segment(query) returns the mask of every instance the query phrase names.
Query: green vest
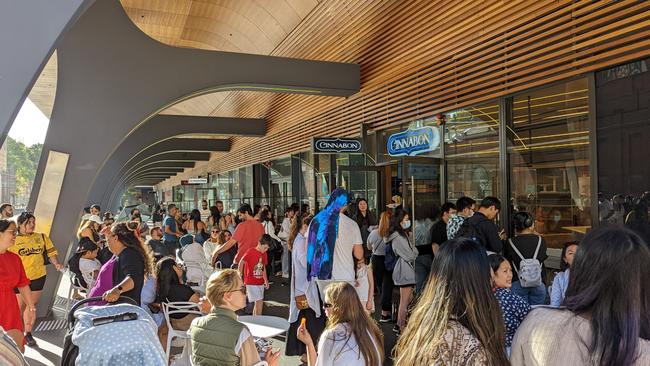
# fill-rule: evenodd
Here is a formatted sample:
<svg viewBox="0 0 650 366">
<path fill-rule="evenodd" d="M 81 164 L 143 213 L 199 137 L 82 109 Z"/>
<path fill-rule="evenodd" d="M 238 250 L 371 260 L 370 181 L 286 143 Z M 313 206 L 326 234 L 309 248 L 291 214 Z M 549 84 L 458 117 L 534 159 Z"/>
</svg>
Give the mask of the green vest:
<svg viewBox="0 0 650 366">
<path fill-rule="evenodd" d="M 203 317 L 196 319 L 194 324 L 191 328 L 190 332 L 192 348 L 192 359 L 193 365 L 200 366 L 206 366 L 210 365 L 221 366 L 240 366 L 240 359 L 239 355 L 235 353 L 235 347 L 244 325 L 237 321 L 237 316 L 233 311 L 221 308 L 215 308 L 211 313 Z"/>
</svg>

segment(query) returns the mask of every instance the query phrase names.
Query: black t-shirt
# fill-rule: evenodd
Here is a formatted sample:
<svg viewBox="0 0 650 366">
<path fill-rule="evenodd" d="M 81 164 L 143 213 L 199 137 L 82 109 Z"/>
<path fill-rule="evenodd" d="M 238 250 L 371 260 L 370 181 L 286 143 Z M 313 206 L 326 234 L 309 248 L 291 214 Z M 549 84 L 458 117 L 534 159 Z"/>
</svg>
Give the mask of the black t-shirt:
<svg viewBox="0 0 650 366">
<path fill-rule="evenodd" d="M 147 244 L 150 248 L 154 254 L 154 257 L 159 258 L 173 254 L 172 251 L 159 240 L 151 239 L 147 240 Z"/>
<path fill-rule="evenodd" d="M 136 301 L 136 303 L 140 305 L 141 293 L 144 281 L 145 264 L 144 259 L 138 251 L 127 246 L 120 254 L 116 256 L 116 261 L 113 269 L 112 276 L 114 286 L 116 286 L 124 280 L 129 275 L 134 283 L 134 288 L 128 292 L 123 292 L 121 296 L 129 297 Z"/>
<path fill-rule="evenodd" d="M 432 226 L 431 231 L 431 237 L 432 243 L 437 243 L 435 244 L 441 245 L 447 241 L 447 225 L 441 218 Z"/>
<path fill-rule="evenodd" d="M 511 239 L 513 243 L 522 255 L 527 259 L 532 258 L 535 252 L 539 240 L 539 236 L 534 234 L 526 234 L 517 236 Z M 514 251 L 507 241 L 504 247 L 504 257 L 510 261 L 513 266 L 513 276 L 512 281 L 518 281 L 518 277 L 515 266 L 518 270 L 521 259 Z M 544 239 L 542 237 L 540 248 L 537 257 L 538 261 L 543 265 L 544 261 L 548 258 L 547 251 L 547 247 Z M 544 266 L 542 266 L 543 272 L 544 274 Z"/>
<path fill-rule="evenodd" d="M 166 299 L 166 302 L 188 302 L 195 293 L 193 289 L 189 286 L 184 284 L 173 284 L 170 289 L 169 293 Z M 180 319 L 184 317 L 184 314 L 171 314 L 170 318 Z"/>
</svg>

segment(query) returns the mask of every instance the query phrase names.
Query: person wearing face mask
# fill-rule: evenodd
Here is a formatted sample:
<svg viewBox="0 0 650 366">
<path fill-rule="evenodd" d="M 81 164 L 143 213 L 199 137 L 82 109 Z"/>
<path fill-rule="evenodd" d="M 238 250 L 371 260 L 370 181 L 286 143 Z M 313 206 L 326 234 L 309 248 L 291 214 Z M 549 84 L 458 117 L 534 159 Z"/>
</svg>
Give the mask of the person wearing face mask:
<svg viewBox="0 0 650 366">
<path fill-rule="evenodd" d="M 531 309 L 530 305 L 522 298 L 510 290 L 512 283 L 513 274 L 511 265 L 503 256 L 496 254 L 488 255 L 488 260 L 490 264 L 491 270 L 494 294 L 499 303 L 505 326 L 505 345 L 508 350 L 511 347 L 512 341 L 517 329 Z"/>
<path fill-rule="evenodd" d="M 447 239 L 450 240 L 455 238 L 457 233 L 464 221 L 468 218 L 473 216 L 475 207 L 476 201 L 471 198 L 463 196 L 457 200 L 456 205 L 457 213 L 451 216 L 447 223 L 446 229 L 447 231 Z"/>
<path fill-rule="evenodd" d="M 400 299 L 397 323 L 394 328 L 393 331 L 399 334 L 406 324 L 406 318 L 408 307 L 411 301 L 416 280 L 414 267 L 418 252 L 415 246 L 410 239 L 407 233 L 411 226 L 409 214 L 401 207 L 397 207 L 390 219 L 388 237 L 385 239 L 386 245 L 390 244 L 395 255 L 396 259 L 395 265 L 393 271 L 392 278 L 395 285 L 400 288 Z"/>
</svg>

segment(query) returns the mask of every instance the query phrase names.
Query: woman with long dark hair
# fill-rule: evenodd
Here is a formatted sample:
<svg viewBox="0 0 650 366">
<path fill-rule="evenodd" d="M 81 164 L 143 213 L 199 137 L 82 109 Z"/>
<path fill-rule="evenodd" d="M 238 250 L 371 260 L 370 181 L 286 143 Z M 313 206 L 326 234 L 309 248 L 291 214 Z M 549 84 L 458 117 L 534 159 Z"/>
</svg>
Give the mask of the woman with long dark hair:
<svg viewBox="0 0 650 366">
<path fill-rule="evenodd" d="M 189 285 L 184 284 L 182 280 L 183 270 L 173 257 L 165 257 L 156 263 L 156 303 L 160 304 L 172 302 L 191 302 L 198 303 L 200 298 Z M 170 314 L 170 321 L 174 329 L 181 330 L 187 330 L 195 316 L 191 315 L 175 314 Z M 159 329 L 159 337 L 162 345 L 165 346 L 168 332 L 166 324 Z"/>
<path fill-rule="evenodd" d="M 197 243 L 202 244 L 205 240 L 207 236 L 206 231 L 206 227 L 205 223 L 201 219 L 201 212 L 197 209 L 193 209 L 190 213 L 189 219 L 183 223 L 183 229 L 187 231 L 187 235 L 188 234 L 192 235 Z"/>
<path fill-rule="evenodd" d="M 124 296 L 132 298 L 138 304 L 140 305 L 141 293 L 145 277 L 149 276 L 154 274 L 152 255 L 139 238 L 139 228 L 137 222 L 129 222 L 127 223 L 120 223 L 113 226 L 108 235 L 108 244 L 111 251 L 115 257 L 115 261 L 112 272 L 113 288 L 105 292 L 103 296 L 105 301 L 110 302 L 116 302 L 120 296 Z"/>
<path fill-rule="evenodd" d="M 607 226 L 600 226 L 587 233 L 576 252 L 570 274 L 568 289 L 561 309 L 545 308 L 534 309 L 526 318 L 515 335 L 512 351 L 512 365 L 582 365 L 613 366 L 650 365 L 650 287 L 647 282 L 650 277 L 650 251 L 639 235 L 626 228 Z"/>
<path fill-rule="evenodd" d="M 384 360 L 383 347 L 383 335 L 377 325 L 364 309 L 353 286 L 346 282 L 337 282 L 328 286 L 325 291 L 324 306 L 328 319 L 326 328 L 319 340 L 317 351 L 306 325 L 302 325 L 298 328 L 297 337 L 300 341 L 304 342 L 307 348 L 308 366 L 320 365 L 327 366 L 337 365 L 354 366 L 380 366 Z"/>
<path fill-rule="evenodd" d="M 31 290 L 31 303 L 36 307 L 45 284 L 47 272 L 45 258 L 47 257 L 57 270 L 61 270 L 64 266 L 59 262 L 57 257 L 58 253 L 48 235 L 41 233 L 35 231 L 36 219 L 32 213 L 28 212 L 22 212 L 17 219 L 18 234 L 15 239 L 14 244 L 8 250 L 16 254 L 20 257 L 24 267 L 25 272 L 30 282 L 29 286 Z M 31 333 L 32 325 L 25 324 L 25 339 L 28 346 L 36 348 L 37 344 Z M 18 301 L 22 310 L 24 312 L 26 299 L 20 294 Z M 18 290 L 13 291 L 18 294 Z"/>
<path fill-rule="evenodd" d="M 367 200 L 364 198 L 357 198 L 355 205 L 354 218 L 359 228 L 362 237 L 364 248 L 364 256 L 367 262 L 368 261 L 372 253 L 366 246 L 368 237 L 371 231 L 377 224 L 377 220 L 374 214 L 369 210 L 369 206 Z"/>
<path fill-rule="evenodd" d="M 471 239 L 457 238 L 447 242 L 435 256 L 430 277 L 396 346 L 395 353 L 395 365 L 401 366 L 422 365 L 481 365 L 500 366 L 509 364 L 505 353 L 504 326 L 497 301 L 493 295 L 490 271 L 486 251 Z"/>
<path fill-rule="evenodd" d="M 411 226 L 409 214 L 401 206 L 396 208 L 390 218 L 389 225 L 389 232 L 388 237 L 384 239 L 387 246 L 390 243 L 393 252 L 394 252 L 396 259 L 392 273 L 392 278 L 395 286 L 399 287 L 400 291 L 400 298 L 397 322 L 393 331 L 399 334 L 401 330 L 405 326 L 408 307 L 412 299 L 415 285 L 415 259 L 417 258 L 418 252 L 407 231 Z"/>
</svg>

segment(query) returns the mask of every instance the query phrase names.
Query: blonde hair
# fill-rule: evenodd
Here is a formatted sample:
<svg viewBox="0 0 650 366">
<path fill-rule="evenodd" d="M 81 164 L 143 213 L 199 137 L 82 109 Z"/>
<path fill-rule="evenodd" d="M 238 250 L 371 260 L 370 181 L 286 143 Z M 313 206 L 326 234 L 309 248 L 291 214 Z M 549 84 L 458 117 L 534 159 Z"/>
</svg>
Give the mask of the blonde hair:
<svg viewBox="0 0 650 366">
<path fill-rule="evenodd" d="M 225 293 L 237 290 L 237 287 L 239 279 L 239 272 L 234 269 L 224 269 L 214 273 L 209 277 L 206 288 L 206 295 L 212 306 L 218 306 L 223 305 L 223 298 Z"/>
<path fill-rule="evenodd" d="M 360 356 L 365 362 L 366 365 L 375 365 L 383 363 L 384 357 L 383 338 L 383 334 L 373 319 L 372 320 L 362 305 L 355 288 L 346 282 L 336 282 L 326 287 L 325 296 L 332 304 L 329 313 L 329 317 L 327 323 L 327 329 L 333 329 L 336 325 L 347 322 L 348 326 L 345 342 L 348 343 L 353 334 L 358 345 Z M 336 341 L 340 340 L 338 334 L 332 332 L 331 336 Z"/>
<path fill-rule="evenodd" d="M 77 232 L 77 240 L 81 239 L 82 234 L 85 229 L 90 228 L 92 232 L 98 233 L 94 229 L 93 224 L 96 222 L 89 220 L 82 220 L 82 221 L 79 228 Z M 95 239 L 94 238 L 90 238 L 94 243 Z"/>
<path fill-rule="evenodd" d="M 389 233 L 390 219 L 391 214 L 389 211 L 385 211 L 381 213 L 378 228 L 380 237 L 388 237 Z"/>
</svg>

